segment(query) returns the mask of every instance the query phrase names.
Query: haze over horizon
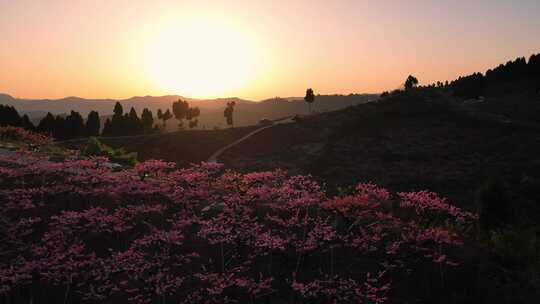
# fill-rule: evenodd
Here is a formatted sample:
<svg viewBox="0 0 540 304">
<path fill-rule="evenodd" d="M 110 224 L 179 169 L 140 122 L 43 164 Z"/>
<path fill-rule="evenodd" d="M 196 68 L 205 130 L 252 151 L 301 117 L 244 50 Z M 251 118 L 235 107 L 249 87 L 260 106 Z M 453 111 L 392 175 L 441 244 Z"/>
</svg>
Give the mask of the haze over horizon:
<svg viewBox="0 0 540 304">
<path fill-rule="evenodd" d="M 0 34 L 4 47 L 0 48 L 0 92 L 21 98 L 54 99 L 70 96 L 121 99 L 136 96 L 180 95 L 196 98 L 236 97 L 253 100 L 259 100 L 277 96 L 302 96 L 308 86 L 322 94 L 370 93 L 398 88 L 408 74 L 414 74 L 424 84 L 486 70 L 502 62 L 540 52 L 540 2 L 532 0 L 511 1 L 495 1 L 481 0 L 456 3 L 452 1 L 342 1 L 230 1 L 217 3 L 213 1 L 139 1 L 135 3 L 128 1 L 0 1 Z"/>
</svg>

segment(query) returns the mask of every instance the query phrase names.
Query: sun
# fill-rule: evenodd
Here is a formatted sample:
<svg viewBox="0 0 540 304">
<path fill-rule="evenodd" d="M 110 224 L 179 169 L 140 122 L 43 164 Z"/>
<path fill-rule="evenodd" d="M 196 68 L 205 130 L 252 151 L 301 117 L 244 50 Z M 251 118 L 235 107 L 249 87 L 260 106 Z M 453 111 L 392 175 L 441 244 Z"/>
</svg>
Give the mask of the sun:
<svg viewBox="0 0 540 304">
<path fill-rule="evenodd" d="M 256 68 L 255 51 L 255 44 L 245 32 L 229 23 L 209 18 L 197 18 L 164 26 L 148 41 L 146 55 L 146 68 L 148 75 L 152 82 L 163 91 L 193 97 L 218 97 L 233 93 L 247 84 L 254 76 Z"/>
</svg>

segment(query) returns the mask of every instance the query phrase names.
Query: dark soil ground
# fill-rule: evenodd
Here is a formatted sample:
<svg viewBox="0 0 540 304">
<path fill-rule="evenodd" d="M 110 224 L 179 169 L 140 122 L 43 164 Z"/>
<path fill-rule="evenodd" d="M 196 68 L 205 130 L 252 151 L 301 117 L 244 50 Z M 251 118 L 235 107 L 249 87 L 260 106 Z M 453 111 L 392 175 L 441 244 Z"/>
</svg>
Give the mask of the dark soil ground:
<svg viewBox="0 0 540 304">
<path fill-rule="evenodd" d="M 240 127 L 240 128 L 217 130 L 205 130 L 181 131 L 162 134 L 124 137 L 105 137 L 99 138 L 102 142 L 115 148 L 123 148 L 130 152 L 137 152 L 139 161 L 150 159 L 160 159 L 175 162 L 180 166 L 186 166 L 192 163 L 196 163 L 207 160 L 210 155 L 220 148 L 240 138 L 257 127 Z M 77 140 L 62 144 L 66 147 L 74 149 L 79 149 L 85 145 L 86 140 Z"/>
</svg>

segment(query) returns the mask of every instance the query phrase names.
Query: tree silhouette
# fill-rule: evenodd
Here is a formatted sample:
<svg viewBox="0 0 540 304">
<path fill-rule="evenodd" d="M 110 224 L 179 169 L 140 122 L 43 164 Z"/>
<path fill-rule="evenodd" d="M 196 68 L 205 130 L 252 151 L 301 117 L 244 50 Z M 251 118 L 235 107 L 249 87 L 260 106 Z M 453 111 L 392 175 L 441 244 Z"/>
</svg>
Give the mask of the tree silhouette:
<svg viewBox="0 0 540 304">
<path fill-rule="evenodd" d="M 102 132 L 102 136 L 109 136 L 113 135 L 112 124 L 111 120 L 108 118 L 107 118 L 104 124 L 104 127 Z"/>
<path fill-rule="evenodd" d="M 227 102 L 227 105 L 224 111 L 224 116 L 226 119 L 227 125 L 234 127 L 233 114 L 236 103 L 237 102 L 233 101 L 231 102 Z"/>
<path fill-rule="evenodd" d="M 144 108 L 141 115 L 141 122 L 145 133 L 149 133 L 152 132 L 152 128 L 154 123 L 153 115 L 151 111 L 146 108 Z"/>
<path fill-rule="evenodd" d="M 486 72 L 486 78 L 488 82 L 494 83 L 511 81 L 519 79 L 524 77 L 530 74 L 530 59 L 528 65 L 524 57 L 520 57 L 513 61 L 509 61 L 505 64 L 501 64 L 495 68 Z"/>
<path fill-rule="evenodd" d="M 189 109 L 189 105 L 188 102 L 180 99 L 177 101 L 172 103 L 172 111 L 174 115 L 175 118 L 179 121 L 179 125 L 178 126 L 180 129 L 183 128 L 183 120 L 187 117 Z"/>
<path fill-rule="evenodd" d="M 161 109 L 158 109 L 157 114 L 157 116 L 158 120 L 162 120 L 163 118 L 163 113 Z M 163 127 L 165 127 L 164 125 L 163 123 Z"/>
<path fill-rule="evenodd" d="M 12 126 L 21 127 L 25 129 L 32 130 L 34 129 L 34 126 L 26 114 L 21 117 L 18 112 L 13 106 L 5 105 L 0 104 L 0 126 Z"/>
<path fill-rule="evenodd" d="M 177 102 L 173 102 L 172 107 L 173 113 L 175 117 L 179 122 L 179 128 L 182 129 L 183 127 L 183 121 L 184 119 L 188 120 L 190 129 L 198 125 L 198 120 L 196 119 L 200 114 L 200 109 L 197 107 L 190 107 L 189 102 L 179 99 Z"/>
<path fill-rule="evenodd" d="M 528 74 L 531 76 L 536 78 L 540 78 L 540 54 L 535 54 L 530 57 L 527 65 L 528 67 Z"/>
<path fill-rule="evenodd" d="M 12 106 L 6 105 L 0 105 L 0 125 L 21 126 L 22 121 L 20 116 L 16 109 Z"/>
<path fill-rule="evenodd" d="M 417 78 L 411 75 L 409 75 L 404 84 L 405 91 L 406 90 L 410 90 L 417 86 L 419 82 Z"/>
<path fill-rule="evenodd" d="M 480 73 L 476 73 L 464 77 L 460 77 L 456 80 L 452 81 L 449 86 L 452 91 L 454 96 L 462 97 L 467 98 L 477 98 L 484 95 L 485 81 L 485 77 Z"/>
<path fill-rule="evenodd" d="M 143 126 L 137 114 L 135 108 L 131 107 L 127 120 L 127 133 L 131 135 L 134 135 L 143 133 Z"/>
<path fill-rule="evenodd" d="M 124 113 L 122 105 L 117 101 L 113 110 L 114 114 L 109 124 L 108 128 L 104 130 L 103 134 L 115 136 L 129 135 L 133 135 L 142 134 L 144 131 L 144 127 L 135 110 L 132 106 L 128 113 Z"/>
<path fill-rule="evenodd" d="M 45 117 L 41 119 L 39 123 L 37 128 L 39 132 L 45 133 L 52 136 L 55 125 L 55 117 L 49 112 L 48 112 Z"/>
<path fill-rule="evenodd" d="M 118 102 L 116 102 L 113 112 L 114 112 L 111 122 L 110 135 L 116 135 L 114 136 L 123 135 L 126 133 L 127 118 L 124 114 L 123 108 L 121 104 Z"/>
<path fill-rule="evenodd" d="M 308 88 L 306 91 L 306 96 L 305 94 L 304 100 L 307 104 L 308 102 L 309 112 L 310 114 L 311 112 L 311 105 L 315 100 L 315 96 L 313 90 L 314 89 Z"/>
<path fill-rule="evenodd" d="M 167 120 L 171 119 L 173 116 L 168 108 L 162 115 L 161 120 L 163 120 L 163 128 L 166 128 L 166 124 Z"/>
<path fill-rule="evenodd" d="M 49 112 L 40 122 L 37 128 L 38 131 L 48 134 L 52 136 L 57 139 L 61 140 L 74 138 L 81 137 L 85 136 L 87 133 L 83 118 L 78 112 L 72 111 L 69 115 L 65 117 L 58 115 L 56 117 Z"/>
<path fill-rule="evenodd" d="M 62 121 L 60 119 L 57 123 L 57 127 L 61 129 L 57 131 L 63 134 L 66 139 L 70 138 L 74 138 L 81 137 L 85 136 L 86 131 L 83 118 L 79 113 L 75 111 L 71 111 L 70 115 L 67 116 L 64 121 L 64 125 L 58 122 Z"/>
<path fill-rule="evenodd" d="M 189 108 L 186 115 L 186 118 L 189 122 L 189 128 L 193 128 L 197 126 L 198 122 L 198 121 L 197 117 L 200 116 L 200 109 L 197 107 L 193 107 L 195 108 Z"/>
<path fill-rule="evenodd" d="M 98 136 L 100 131 L 100 122 L 99 113 L 95 111 L 91 111 L 88 115 L 86 123 L 86 135 L 89 136 Z"/>
<path fill-rule="evenodd" d="M 116 102 L 115 106 L 113 111 L 115 116 L 122 116 L 123 114 L 123 109 L 122 105 L 118 102 Z"/>
<path fill-rule="evenodd" d="M 27 114 L 24 114 L 22 118 L 21 119 L 21 127 L 28 130 L 34 130 L 35 128 L 33 124 L 30 120 Z"/>
<path fill-rule="evenodd" d="M 66 120 L 63 116 L 57 115 L 54 120 L 54 123 L 52 132 L 52 136 L 57 139 L 62 140 L 67 139 L 68 137 L 66 126 Z"/>
</svg>

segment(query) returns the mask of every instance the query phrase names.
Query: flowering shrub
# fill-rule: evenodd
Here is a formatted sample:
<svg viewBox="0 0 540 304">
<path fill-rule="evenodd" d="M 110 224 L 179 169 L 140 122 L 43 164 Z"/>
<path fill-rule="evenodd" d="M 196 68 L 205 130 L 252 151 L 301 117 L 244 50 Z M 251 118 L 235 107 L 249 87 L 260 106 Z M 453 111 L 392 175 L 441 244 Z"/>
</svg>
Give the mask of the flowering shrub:
<svg viewBox="0 0 540 304">
<path fill-rule="evenodd" d="M 11 303 L 40 302 L 40 296 L 50 302 L 127 303 L 204 303 L 257 302 L 384 303 L 393 298 L 393 286 L 421 267 L 432 265 L 441 271 L 450 271 L 461 263 L 451 254 L 464 243 L 463 234 L 452 226 L 472 224 L 476 216 L 456 208 L 429 192 L 399 193 L 395 198 L 386 190 L 371 184 L 359 184 L 351 194 L 329 198 L 317 183 L 307 176 L 289 176 L 283 171 L 242 174 L 224 170 L 220 164 L 204 163 L 180 170 L 171 163 L 151 160 L 117 172 L 104 165 L 106 159 L 98 157 L 86 159 L 68 158 L 62 163 L 49 162 L 45 156 L 22 151 L 14 155 L 0 155 L 0 297 Z M 445 215 L 445 222 L 425 220 Z M 412 207 L 415 216 L 403 216 Z"/>
<path fill-rule="evenodd" d="M 137 152 L 128 152 L 121 148 L 115 149 L 111 147 L 100 142 L 98 138 L 94 137 L 90 137 L 85 147 L 82 151 L 82 155 L 90 157 L 93 156 L 102 156 L 106 157 L 113 162 L 128 165 L 135 165 L 137 162 Z"/>
<path fill-rule="evenodd" d="M 25 142 L 29 144 L 40 145 L 51 144 L 54 140 L 50 137 L 42 134 L 29 131 L 25 129 L 19 127 L 9 126 L 0 126 L 0 140 L 21 141 Z"/>
<path fill-rule="evenodd" d="M 401 200 L 400 206 L 406 208 L 413 208 L 417 215 L 427 220 L 437 219 L 442 220 L 451 220 L 452 222 L 463 223 L 470 223 L 477 220 L 477 215 L 462 210 L 450 204 L 445 198 L 441 198 L 435 193 L 424 190 L 424 191 L 404 193 L 397 193 Z"/>
</svg>

